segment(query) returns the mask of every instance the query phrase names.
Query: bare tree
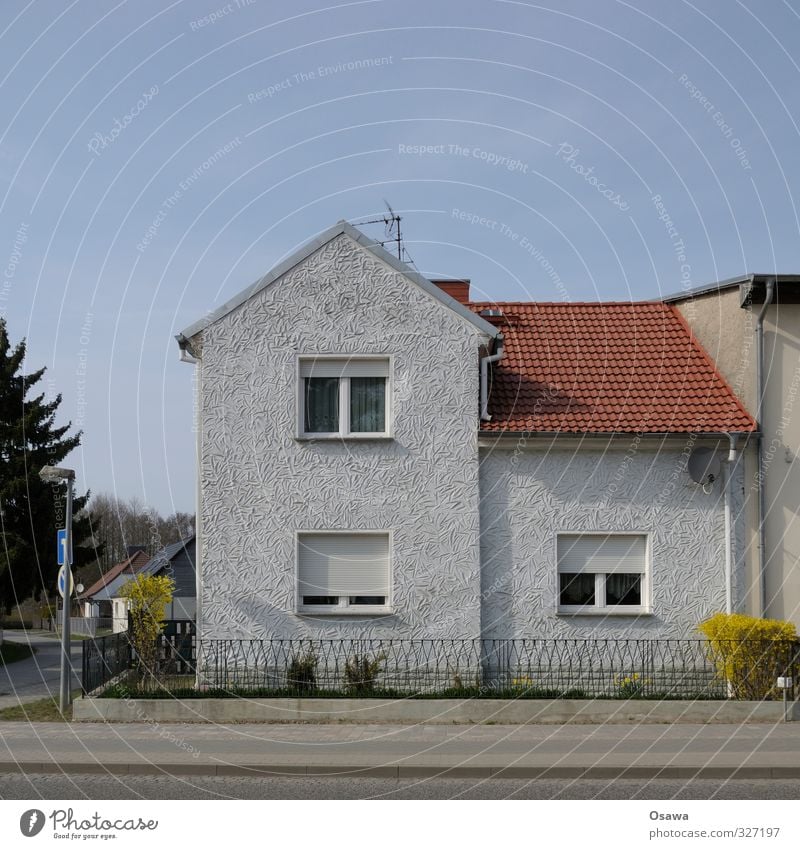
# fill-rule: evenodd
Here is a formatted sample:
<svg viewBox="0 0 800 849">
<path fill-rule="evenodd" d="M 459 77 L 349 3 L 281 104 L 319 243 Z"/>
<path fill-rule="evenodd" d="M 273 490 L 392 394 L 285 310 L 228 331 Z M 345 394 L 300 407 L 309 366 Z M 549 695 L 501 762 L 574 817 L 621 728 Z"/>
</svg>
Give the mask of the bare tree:
<svg viewBox="0 0 800 849">
<path fill-rule="evenodd" d="M 150 557 L 165 546 L 189 537 L 194 531 L 194 514 L 177 512 L 165 518 L 154 508 L 146 505 L 136 496 L 123 500 L 105 492 L 92 497 L 89 506 L 89 512 L 95 526 L 100 518 L 97 541 L 105 544 L 100 561 L 102 573 L 126 557 L 128 546 L 142 546 Z"/>
</svg>

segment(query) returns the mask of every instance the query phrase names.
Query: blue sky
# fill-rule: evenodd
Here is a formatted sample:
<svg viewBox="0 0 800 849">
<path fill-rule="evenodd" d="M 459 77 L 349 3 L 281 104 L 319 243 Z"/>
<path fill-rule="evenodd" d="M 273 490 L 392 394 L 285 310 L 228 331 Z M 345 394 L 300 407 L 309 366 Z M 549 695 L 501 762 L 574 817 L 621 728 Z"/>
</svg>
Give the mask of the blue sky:
<svg viewBox="0 0 800 849">
<path fill-rule="evenodd" d="M 135 495 L 165 511 L 194 509 L 191 367 L 179 363 L 174 334 L 236 293 L 305 241 L 341 218 L 357 221 L 384 213 L 384 198 L 402 215 L 406 247 L 421 273 L 470 278 L 475 292 L 486 299 L 597 300 L 650 298 L 750 271 L 800 272 L 799 180 L 800 2 L 559 2 L 371 0 L 334 5 L 311 2 L 78 2 L 59 4 L 6 0 L 0 30 L 0 79 L 4 109 L 0 147 L 1 311 L 14 338 L 28 337 L 30 367 L 48 365 L 48 393 L 63 393 L 62 416 L 84 429 L 83 447 L 73 456 L 81 488 Z M 379 238 L 381 226 L 364 230 Z"/>
</svg>

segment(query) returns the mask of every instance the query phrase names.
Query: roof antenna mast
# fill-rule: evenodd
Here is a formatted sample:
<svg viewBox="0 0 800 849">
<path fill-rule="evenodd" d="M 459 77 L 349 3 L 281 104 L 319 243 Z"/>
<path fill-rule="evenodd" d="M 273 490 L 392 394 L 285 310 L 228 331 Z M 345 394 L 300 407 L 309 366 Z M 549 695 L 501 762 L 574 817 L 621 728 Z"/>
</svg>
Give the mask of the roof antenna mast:
<svg viewBox="0 0 800 849">
<path fill-rule="evenodd" d="M 403 254 L 407 253 L 402 245 L 401 222 L 401 216 L 396 214 L 388 202 L 384 198 L 384 203 L 387 209 L 387 214 L 379 218 L 355 222 L 352 222 L 356 225 L 383 223 L 384 227 L 384 240 L 377 242 L 383 247 L 393 241 L 396 245 L 396 251 L 398 259 L 403 261 Z"/>
<path fill-rule="evenodd" d="M 397 253 L 398 259 L 402 261 L 402 254 L 403 250 L 402 246 L 401 227 L 401 216 L 396 214 L 388 202 L 384 199 L 388 214 L 384 217 L 385 229 L 385 233 L 388 241 L 395 241 L 397 245 Z M 391 236 L 394 230 L 396 230 L 396 237 Z"/>
</svg>

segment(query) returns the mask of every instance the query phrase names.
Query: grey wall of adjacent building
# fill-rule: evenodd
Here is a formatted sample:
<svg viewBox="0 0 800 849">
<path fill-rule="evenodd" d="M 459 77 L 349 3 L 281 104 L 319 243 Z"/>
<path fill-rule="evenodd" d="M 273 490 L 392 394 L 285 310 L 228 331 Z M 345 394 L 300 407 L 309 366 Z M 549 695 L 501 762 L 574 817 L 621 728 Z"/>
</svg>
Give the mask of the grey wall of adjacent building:
<svg viewBox="0 0 800 849">
<path fill-rule="evenodd" d="M 195 558 L 196 544 L 195 539 L 191 539 L 170 561 L 170 573 L 175 583 L 175 589 L 172 595 L 176 598 L 194 597 L 196 593 Z"/>
<path fill-rule="evenodd" d="M 770 616 L 790 620 L 800 626 L 800 304 L 778 304 L 768 308 L 764 324 L 765 336 L 764 458 L 766 509 L 766 536 L 768 541 L 767 578 L 767 611 Z"/>
</svg>

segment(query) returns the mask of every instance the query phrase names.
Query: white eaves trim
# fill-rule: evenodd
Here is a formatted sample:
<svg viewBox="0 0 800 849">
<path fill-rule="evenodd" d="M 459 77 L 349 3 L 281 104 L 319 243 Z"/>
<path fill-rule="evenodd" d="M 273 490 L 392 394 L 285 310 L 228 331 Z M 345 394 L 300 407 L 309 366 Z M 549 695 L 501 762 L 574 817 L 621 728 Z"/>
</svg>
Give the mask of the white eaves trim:
<svg viewBox="0 0 800 849">
<path fill-rule="evenodd" d="M 285 274 L 333 239 L 342 234 L 346 235 L 371 252 L 380 260 L 394 269 L 435 299 L 475 327 L 479 331 L 491 339 L 500 336 L 500 330 L 461 304 L 423 276 L 395 257 L 348 222 L 342 220 L 307 243 L 265 275 L 221 306 L 185 329 L 175 337 L 181 347 L 195 335 L 241 305 Z"/>
</svg>

